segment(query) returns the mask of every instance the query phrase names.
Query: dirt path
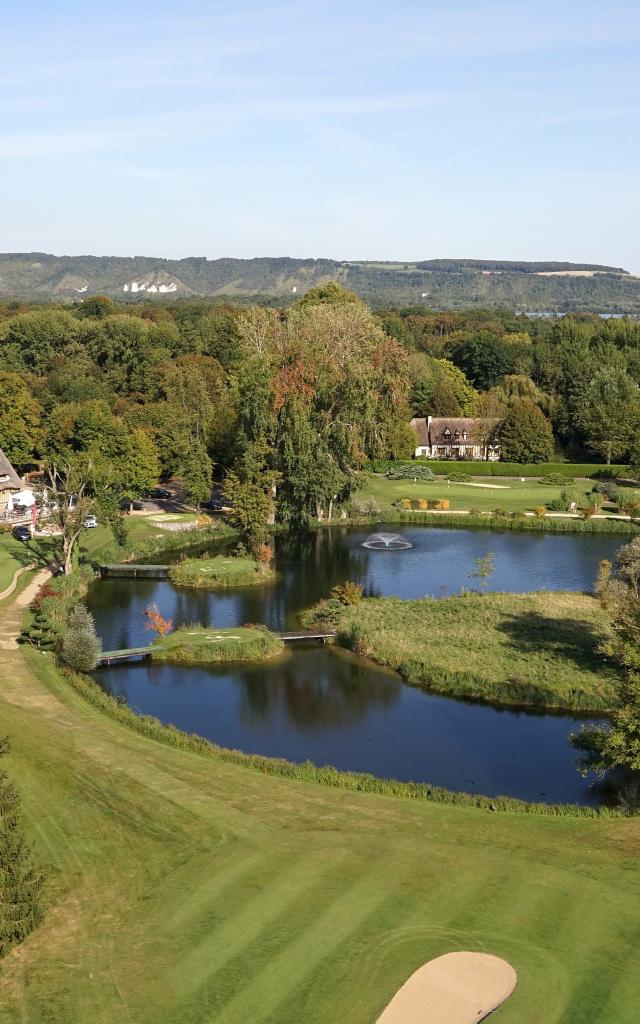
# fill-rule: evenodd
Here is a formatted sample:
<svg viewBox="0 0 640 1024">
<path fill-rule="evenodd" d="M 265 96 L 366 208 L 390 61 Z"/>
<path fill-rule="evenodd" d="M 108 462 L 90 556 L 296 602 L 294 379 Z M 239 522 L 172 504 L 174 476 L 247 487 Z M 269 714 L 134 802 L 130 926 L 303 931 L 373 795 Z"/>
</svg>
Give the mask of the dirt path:
<svg viewBox="0 0 640 1024">
<path fill-rule="evenodd" d="M 25 610 L 34 598 L 43 583 L 50 579 L 51 573 L 47 568 L 36 573 L 34 577 L 15 599 L 8 606 L 0 606 L 0 650 L 13 650 L 18 647 L 17 638 L 20 632 L 21 621 Z M 14 578 L 14 584 L 8 593 L 13 593 L 18 578 Z"/>
<path fill-rule="evenodd" d="M 474 952 L 452 952 L 430 961 L 417 970 L 399 990 L 378 1019 L 377 1024 L 473 1024 L 484 1019 L 510 996 L 516 986 L 517 974 L 508 962 L 492 955 Z"/>
</svg>

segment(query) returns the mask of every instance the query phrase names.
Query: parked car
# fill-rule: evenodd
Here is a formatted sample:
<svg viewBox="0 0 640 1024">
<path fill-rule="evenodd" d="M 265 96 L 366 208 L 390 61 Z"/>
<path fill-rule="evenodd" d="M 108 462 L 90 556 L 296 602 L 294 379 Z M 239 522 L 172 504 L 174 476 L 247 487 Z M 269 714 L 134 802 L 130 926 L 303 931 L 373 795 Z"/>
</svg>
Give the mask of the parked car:
<svg viewBox="0 0 640 1024">
<path fill-rule="evenodd" d="M 162 487 L 155 487 L 145 493 L 146 497 L 153 499 L 159 499 L 164 500 L 173 498 L 173 492 L 166 488 Z"/>
<path fill-rule="evenodd" d="M 23 525 L 16 525 L 12 531 L 14 538 L 23 542 L 27 542 L 32 539 L 32 535 L 30 527 Z"/>
<path fill-rule="evenodd" d="M 92 514 L 86 516 L 83 522 L 84 528 L 89 529 L 98 527 L 98 522 L 96 516 Z"/>
<path fill-rule="evenodd" d="M 218 512 L 222 510 L 225 506 L 223 500 L 219 498 L 212 498 L 202 503 L 201 508 L 210 511 L 214 511 Z"/>
</svg>

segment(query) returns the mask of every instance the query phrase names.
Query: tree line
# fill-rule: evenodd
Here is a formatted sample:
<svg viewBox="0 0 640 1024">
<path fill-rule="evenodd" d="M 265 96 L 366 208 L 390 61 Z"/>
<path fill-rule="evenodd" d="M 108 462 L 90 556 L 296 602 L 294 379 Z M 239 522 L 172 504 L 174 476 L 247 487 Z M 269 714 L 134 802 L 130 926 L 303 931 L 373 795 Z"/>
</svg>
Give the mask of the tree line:
<svg viewBox="0 0 640 1024">
<path fill-rule="evenodd" d="M 188 501 L 197 507 L 210 496 L 214 477 L 223 482 L 238 525 L 259 543 L 270 523 L 301 527 L 311 517 L 328 517 L 356 489 L 359 473 L 369 460 L 409 458 L 416 440 L 408 425 L 412 416 L 484 416 L 501 420 L 502 458 L 528 464 L 557 458 L 640 461 L 640 322 L 575 315 L 556 320 L 516 316 L 512 311 L 437 312 L 421 308 L 373 312 L 355 295 L 332 282 L 313 289 L 285 310 L 262 306 L 246 308 L 192 301 L 164 304 L 156 300 L 129 307 L 97 295 L 69 307 L 0 303 L 0 446 L 19 470 L 44 462 L 51 500 L 63 514 L 66 555 L 73 547 L 84 514 L 97 502 L 117 535 L 123 529 L 117 506 L 121 496 L 138 497 L 161 477 L 181 476 Z"/>
</svg>

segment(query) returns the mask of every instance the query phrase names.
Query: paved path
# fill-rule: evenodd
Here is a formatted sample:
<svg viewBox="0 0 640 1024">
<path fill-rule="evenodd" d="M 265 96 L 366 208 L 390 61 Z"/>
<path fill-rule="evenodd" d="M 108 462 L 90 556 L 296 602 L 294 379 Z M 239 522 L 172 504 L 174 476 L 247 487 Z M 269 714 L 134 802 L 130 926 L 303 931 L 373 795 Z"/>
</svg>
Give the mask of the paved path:
<svg viewBox="0 0 640 1024">
<path fill-rule="evenodd" d="M 24 573 L 34 568 L 36 564 L 35 562 L 19 568 L 14 573 L 11 583 L 0 593 L 0 602 L 11 595 L 16 588 L 19 577 Z"/>
<path fill-rule="evenodd" d="M 510 996 L 517 982 L 516 972 L 509 963 L 492 955 L 475 952 L 455 952 L 446 954 L 428 962 L 417 970 L 399 990 L 378 1019 L 377 1024 L 473 1024 L 484 1019 Z"/>
<path fill-rule="evenodd" d="M 33 578 L 15 600 L 6 606 L 0 606 L 0 650 L 13 650 L 18 647 L 17 638 L 20 633 L 21 621 L 25 610 L 34 598 L 43 584 L 52 577 L 49 569 L 43 569 L 36 573 Z M 8 592 L 12 594 L 18 579 L 14 578 L 14 583 Z M 3 596 L 8 596 L 6 591 Z"/>
</svg>

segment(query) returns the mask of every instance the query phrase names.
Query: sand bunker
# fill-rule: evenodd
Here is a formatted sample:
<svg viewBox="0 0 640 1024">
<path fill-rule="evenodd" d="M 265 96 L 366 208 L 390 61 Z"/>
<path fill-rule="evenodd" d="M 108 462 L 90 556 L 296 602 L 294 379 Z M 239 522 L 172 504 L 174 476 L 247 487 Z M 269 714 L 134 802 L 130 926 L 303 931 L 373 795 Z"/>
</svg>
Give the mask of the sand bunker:
<svg viewBox="0 0 640 1024">
<path fill-rule="evenodd" d="M 492 955 L 474 952 L 452 952 L 430 961 L 418 969 L 399 990 L 378 1019 L 377 1024 L 470 1024 L 482 1020 L 510 996 L 516 986 L 517 974 L 508 962 Z"/>
</svg>

